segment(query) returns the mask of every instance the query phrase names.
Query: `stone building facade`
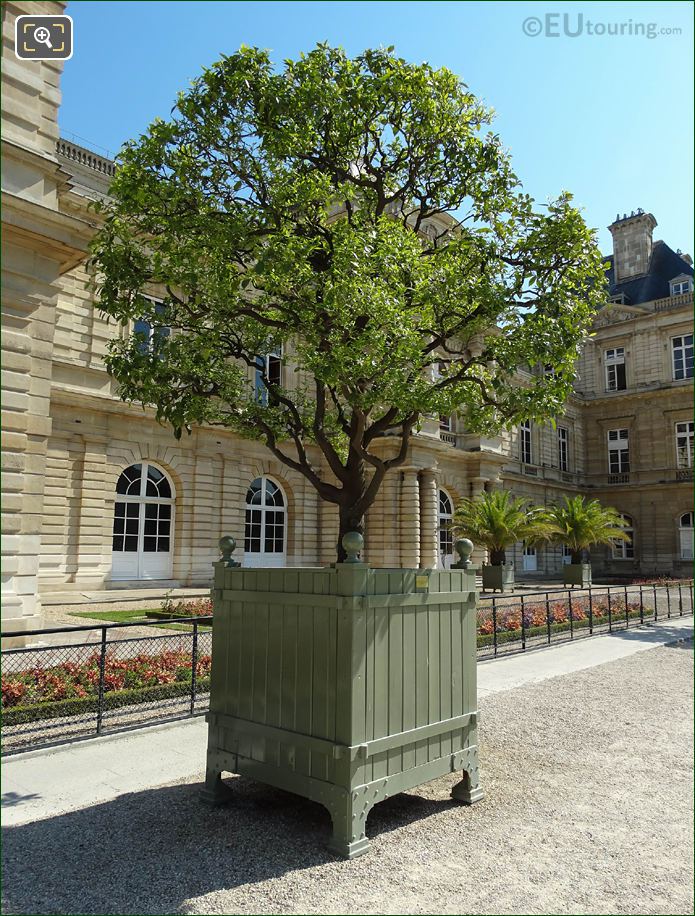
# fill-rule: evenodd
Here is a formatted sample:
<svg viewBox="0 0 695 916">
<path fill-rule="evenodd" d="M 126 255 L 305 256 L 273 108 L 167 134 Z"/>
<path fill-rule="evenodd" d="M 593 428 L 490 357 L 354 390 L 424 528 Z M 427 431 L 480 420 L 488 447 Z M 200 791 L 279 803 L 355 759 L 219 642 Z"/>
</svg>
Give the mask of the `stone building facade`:
<svg viewBox="0 0 695 916">
<path fill-rule="evenodd" d="M 14 17 L 28 5 L 3 4 L 3 448 L 3 630 L 18 632 L 39 624 L 41 593 L 144 584 L 207 585 L 221 534 L 232 534 L 240 545 L 239 556 L 247 565 L 320 565 L 333 562 L 338 523 L 334 507 L 322 503 L 305 479 L 278 463 L 262 445 L 204 427 L 179 441 L 146 410 L 122 404 L 103 364 L 109 340 L 123 331 L 93 309 L 84 258 L 95 224 L 88 202 L 106 193 L 114 163 L 57 135 L 60 64 L 18 61 L 13 54 Z M 639 212 L 612 223 L 614 247 L 608 279 L 611 294 L 579 361 L 576 388 L 556 426 L 527 424 L 487 440 L 460 428 L 455 417 L 427 422 L 411 447 L 407 465 L 389 475 L 367 520 L 366 560 L 381 567 L 430 566 L 450 562 L 451 544 L 445 525 L 459 500 L 500 486 L 544 504 L 576 492 L 593 496 L 623 512 L 634 536 L 629 547 L 594 551 L 593 562 L 598 578 L 689 573 L 692 553 L 692 265 L 690 259 L 653 238 L 654 216 Z M 556 577 L 564 560 L 562 548 L 528 549 L 518 544 L 513 553 L 518 576 Z M 60 13 L 64 3 L 32 3 L 33 13 Z"/>
</svg>

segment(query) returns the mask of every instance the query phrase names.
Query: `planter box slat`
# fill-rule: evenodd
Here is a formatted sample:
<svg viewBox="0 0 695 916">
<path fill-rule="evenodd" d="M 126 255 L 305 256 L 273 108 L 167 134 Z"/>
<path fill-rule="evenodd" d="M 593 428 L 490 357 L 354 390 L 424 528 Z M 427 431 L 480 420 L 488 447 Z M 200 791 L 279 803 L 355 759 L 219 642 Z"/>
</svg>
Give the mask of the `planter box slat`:
<svg viewBox="0 0 695 916">
<path fill-rule="evenodd" d="M 210 801 L 221 801 L 225 793 L 219 779 L 222 770 L 232 770 L 323 802 L 332 815 L 334 830 L 331 848 L 350 858 L 367 850 L 365 827 L 368 811 L 376 801 L 435 776 L 461 769 L 465 777 L 452 794 L 469 804 L 482 796 L 478 787 L 475 659 L 476 633 L 474 574 L 461 570 L 371 570 L 363 564 L 342 564 L 322 570 L 252 570 L 228 567 L 216 563 L 215 618 L 206 793 Z M 368 798 L 358 798 L 360 787 L 377 787 Z"/>
</svg>

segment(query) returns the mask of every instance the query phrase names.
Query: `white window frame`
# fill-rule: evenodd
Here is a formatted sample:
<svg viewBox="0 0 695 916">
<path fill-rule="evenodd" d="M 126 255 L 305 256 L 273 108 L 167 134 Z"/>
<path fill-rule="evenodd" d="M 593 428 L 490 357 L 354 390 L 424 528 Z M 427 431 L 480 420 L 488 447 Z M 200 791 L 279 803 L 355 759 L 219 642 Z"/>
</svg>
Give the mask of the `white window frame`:
<svg viewBox="0 0 695 916">
<path fill-rule="evenodd" d="M 286 492 L 277 479 L 268 475 L 262 475 L 249 482 L 245 500 L 244 557 L 244 566 L 253 568 L 274 566 L 285 567 L 286 561 L 289 529 L 288 524 L 288 501 Z M 281 537 L 282 551 L 266 551 L 266 531 L 269 513 L 273 513 L 274 525 L 281 525 Z M 281 505 L 267 502 L 267 483 L 271 483 L 278 489 L 281 499 Z M 251 487 L 257 480 L 260 481 L 261 500 L 257 503 L 249 502 L 248 496 Z M 259 534 L 257 539 L 252 534 L 254 524 L 259 524 Z M 252 544 L 256 539 L 259 543 L 260 549 L 254 550 Z M 259 521 L 255 522 L 253 516 L 254 511 L 259 514 Z"/>
<path fill-rule="evenodd" d="M 625 428 L 607 430 L 608 474 L 624 474 L 630 472 L 630 460 L 629 429 Z M 614 468 L 612 459 L 613 455 L 617 456 Z M 625 458 L 623 453 L 627 453 Z"/>
<path fill-rule="evenodd" d="M 569 428 L 562 426 L 557 426 L 558 450 L 558 465 L 560 470 L 565 472 L 569 471 Z"/>
<path fill-rule="evenodd" d="M 137 461 L 121 470 L 117 478 L 116 488 L 123 474 L 134 466 L 140 465 L 140 483 L 137 493 L 120 493 L 114 490 L 114 517 L 112 527 L 112 580 L 145 580 L 170 579 L 173 567 L 176 502 L 176 489 L 171 476 L 158 464 L 148 461 Z M 170 497 L 147 495 L 150 466 L 162 475 L 169 487 Z M 137 545 L 135 550 L 125 550 L 126 537 L 135 535 L 128 533 L 127 522 L 137 519 Z M 158 509 L 156 520 L 148 517 L 147 508 L 152 505 L 169 506 L 169 519 L 160 519 Z M 168 550 L 145 550 L 145 539 L 154 537 L 158 549 L 159 539 L 168 538 Z M 123 533 L 116 533 L 116 518 L 125 518 Z M 117 504 L 126 504 L 125 516 L 117 516 Z M 128 515 L 128 505 L 137 505 L 136 515 Z M 155 520 L 155 531 L 147 534 L 147 524 Z M 114 543 L 117 538 L 122 538 L 123 550 L 116 549 Z M 168 533 L 163 533 L 160 529 L 161 522 L 168 523 Z"/>
<path fill-rule="evenodd" d="M 532 432 L 532 427 L 530 419 L 521 423 L 519 427 L 519 459 L 522 464 L 533 464 Z"/>
<path fill-rule="evenodd" d="M 692 280 L 683 280 L 675 282 L 671 281 L 671 294 L 672 296 L 684 294 L 688 292 L 692 289 Z"/>
<path fill-rule="evenodd" d="M 693 378 L 693 333 L 677 335 L 671 338 L 672 375 L 674 380 L 681 380 Z M 676 369 L 676 354 L 680 354 L 680 360 L 682 363 L 682 368 Z M 688 351 L 690 351 L 690 358 L 691 364 L 689 368 L 687 364 L 688 356 Z"/>
<path fill-rule="evenodd" d="M 676 459 L 676 465 L 678 469 L 692 468 L 693 464 L 693 456 L 695 433 L 695 422 L 691 421 L 680 421 L 675 423 Z"/>
<path fill-rule="evenodd" d="M 692 560 L 694 556 L 694 514 L 692 511 L 681 514 L 678 518 L 679 538 L 679 551 L 681 560 Z M 688 520 L 684 525 L 684 519 Z"/>
<path fill-rule="evenodd" d="M 622 391 L 627 389 L 626 364 L 624 347 L 614 347 L 604 351 L 605 377 L 606 391 Z M 622 379 L 622 386 L 619 382 L 619 367 L 623 366 Z"/>
<path fill-rule="evenodd" d="M 143 318 L 138 318 L 133 320 L 132 329 L 132 333 L 146 333 L 146 338 L 141 345 L 141 352 L 152 352 L 156 337 L 165 338 L 170 336 L 171 330 L 167 325 L 154 325 Z M 164 306 L 163 300 L 153 296 L 145 295 L 142 298 L 146 299 L 153 304 L 156 313 L 158 306 Z M 144 327 L 138 328 L 138 323 Z"/>
<path fill-rule="evenodd" d="M 452 415 L 439 415 L 439 427 L 440 431 L 448 432 L 452 432 Z"/>
<path fill-rule="evenodd" d="M 622 515 L 623 525 L 623 529 L 630 537 L 630 541 L 616 540 L 612 542 L 612 553 L 613 559 L 620 560 L 634 560 L 635 535 L 634 522 L 631 516 L 627 515 Z"/>
<path fill-rule="evenodd" d="M 438 503 L 437 507 L 438 513 L 437 526 L 438 552 L 439 564 L 440 568 L 449 568 L 454 558 L 454 551 L 453 544 L 454 542 L 453 533 L 449 527 L 449 523 L 453 520 L 454 502 L 449 493 L 441 487 L 438 492 Z M 442 508 L 445 501 L 448 505 L 448 508 Z M 444 547 L 450 547 L 451 551 L 446 551 Z"/>
<path fill-rule="evenodd" d="M 261 376 L 261 371 L 267 378 L 271 379 L 271 369 L 277 366 L 277 371 L 278 385 L 282 386 L 283 374 L 283 349 L 282 345 L 270 352 L 256 357 L 256 367 L 254 370 L 254 394 L 257 401 L 265 406 L 267 403 L 267 390 L 264 382 Z"/>
</svg>

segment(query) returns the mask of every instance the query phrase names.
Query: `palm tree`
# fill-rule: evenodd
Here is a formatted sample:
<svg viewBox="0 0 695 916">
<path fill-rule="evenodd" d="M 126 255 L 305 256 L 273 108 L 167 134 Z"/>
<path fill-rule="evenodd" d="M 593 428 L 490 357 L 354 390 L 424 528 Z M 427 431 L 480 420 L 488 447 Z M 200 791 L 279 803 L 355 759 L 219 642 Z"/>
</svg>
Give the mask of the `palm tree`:
<svg viewBox="0 0 695 916">
<path fill-rule="evenodd" d="M 565 545 L 570 548 L 572 564 L 582 564 L 582 554 L 595 544 L 608 544 L 616 540 L 629 540 L 629 536 L 625 533 L 623 518 L 616 509 L 602 505 L 597 499 L 587 501 L 583 496 L 565 497 L 563 503 L 552 506 L 548 511 L 548 518 L 554 531 L 551 540 Z"/>
<path fill-rule="evenodd" d="M 514 496 L 507 490 L 494 490 L 473 499 L 464 499 L 454 512 L 451 529 L 457 534 L 471 539 L 474 543 L 488 548 L 491 566 L 503 566 L 506 559 L 506 548 L 522 540 L 530 545 L 549 539 L 554 531 L 543 508 L 531 504 L 528 500 Z"/>
</svg>

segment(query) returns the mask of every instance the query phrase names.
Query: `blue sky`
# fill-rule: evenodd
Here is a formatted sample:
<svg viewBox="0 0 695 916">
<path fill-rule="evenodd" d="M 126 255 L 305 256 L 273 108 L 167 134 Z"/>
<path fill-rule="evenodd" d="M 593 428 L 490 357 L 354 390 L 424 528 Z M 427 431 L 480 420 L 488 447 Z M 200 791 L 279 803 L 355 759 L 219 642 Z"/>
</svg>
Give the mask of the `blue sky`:
<svg viewBox="0 0 695 916">
<path fill-rule="evenodd" d="M 641 207 L 657 216 L 656 237 L 693 254 L 693 5 L 688 2 L 539 3 L 509 2 L 139 2 L 76 0 L 67 6 L 75 27 L 74 57 L 65 64 L 60 130 L 98 151 L 115 153 L 123 141 L 142 132 L 155 116 L 167 117 L 177 94 L 206 66 L 243 43 L 271 49 L 277 62 L 325 40 L 355 54 L 367 47 L 392 44 L 403 58 L 449 67 L 498 113 L 495 127 L 512 154 L 514 166 L 527 191 L 542 202 L 565 188 L 573 193 L 590 225 L 599 228 L 602 251 L 610 252 L 610 236 L 605 227 L 620 213 Z M 654 39 L 638 32 L 654 30 Z M 618 26 L 623 35 L 608 34 Z"/>
</svg>

